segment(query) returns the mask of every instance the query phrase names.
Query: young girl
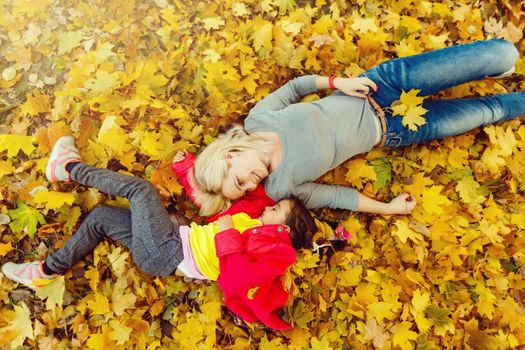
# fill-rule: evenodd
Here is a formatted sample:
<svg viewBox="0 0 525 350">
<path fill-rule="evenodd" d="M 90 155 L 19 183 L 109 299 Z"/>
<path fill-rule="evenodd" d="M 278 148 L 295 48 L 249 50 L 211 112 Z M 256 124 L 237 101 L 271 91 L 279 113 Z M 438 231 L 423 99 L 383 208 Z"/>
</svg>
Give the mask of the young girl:
<svg viewBox="0 0 525 350">
<path fill-rule="evenodd" d="M 130 249 L 134 261 L 144 272 L 159 276 L 171 276 L 177 271 L 191 278 L 217 280 L 224 293 L 226 306 L 250 322 L 259 319 L 271 327 L 281 329 L 290 327 L 276 315 L 276 311 L 286 303 L 287 295 L 280 282 L 280 276 L 295 260 L 295 249 L 312 248 L 312 237 L 317 230 L 314 220 L 301 202 L 295 199 L 285 199 L 273 206 L 267 207 L 259 218 L 253 219 L 242 213 L 232 216 L 224 216 L 218 222 L 205 225 L 180 226 L 171 221 L 155 189 L 148 181 L 83 164 L 72 136 L 65 136 L 56 141 L 46 169 L 46 176 L 50 182 L 73 180 L 81 184 L 97 188 L 103 192 L 127 198 L 130 202 L 130 209 L 102 206 L 95 207 L 84 220 L 76 232 L 61 249 L 48 256 L 46 260 L 17 264 L 9 262 L 2 266 L 3 273 L 12 280 L 35 289 L 70 269 L 74 263 L 91 252 L 105 236 L 121 242 Z M 178 154 L 174 160 L 181 160 L 184 155 Z M 249 289 L 256 291 L 247 298 Z"/>
<path fill-rule="evenodd" d="M 225 210 L 235 200 L 250 192 L 264 181 L 263 185 L 269 197 L 276 201 L 294 195 L 301 199 L 308 209 L 326 207 L 385 214 L 408 214 L 416 204 L 407 192 L 400 194 L 389 203 L 376 201 L 348 187 L 320 184 L 313 181 L 355 155 L 383 146 L 395 147 L 411 145 L 460 134 L 483 125 L 504 121 L 525 114 L 525 93 L 520 92 L 464 99 L 426 99 L 422 105 L 428 111 L 424 116 L 426 123 L 415 132 L 402 126 L 402 118 L 392 116 L 388 109 L 393 102 L 399 99 L 402 92 L 419 88 L 421 96 L 427 96 L 466 82 L 488 77 L 495 78 L 511 74 L 518 55 L 517 49 L 508 41 L 496 39 L 454 46 L 417 55 L 390 60 L 370 69 L 357 78 L 324 77 L 311 75 L 293 79 L 258 103 L 250 112 L 245 121 L 244 128 L 236 127 L 220 137 L 201 152 L 195 163 L 194 180 L 195 184 L 194 198 L 201 206 L 200 214 L 206 216 Z M 298 103 L 303 95 L 329 88 L 335 92 L 330 95 L 310 103 Z M 366 97 L 373 92 L 373 99 Z"/>
</svg>

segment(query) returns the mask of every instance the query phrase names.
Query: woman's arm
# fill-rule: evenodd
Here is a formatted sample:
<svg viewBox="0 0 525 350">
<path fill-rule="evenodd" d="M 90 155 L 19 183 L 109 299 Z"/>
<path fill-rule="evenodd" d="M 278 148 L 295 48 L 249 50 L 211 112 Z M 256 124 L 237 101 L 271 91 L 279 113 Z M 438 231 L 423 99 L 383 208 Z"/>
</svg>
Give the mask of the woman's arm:
<svg viewBox="0 0 525 350">
<path fill-rule="evenodd" d="M 358 204 L 357 211 L 364 212 L 382 214 L 386 215 L 399 214 L 409 214 L 415 207 L 417 203 L 415 199 L 411 194 L 407 193 L 403 193 L 397 196 L 388 203 L 378 201 L 366 196 L 361 193 L 358 193 Z"/>
<path fill-rule="evenodd" d="M 284 85 L 267 96 L 255 105 L 249 112 L 249 116 L 257 113 L 280 110 L 291 104 L 299 102 L 302 97 L 310 93 L 316 92 L 318 90 L 316 84 L 316 75 L 308 75 L 304 76 L 298 77 L 289 81 Z"/>
<path fill-rule="evenodd" d="M 370 79 L 366 77 L 349 78 L 337 77 L 326 77 L 318 76 L 316 79 L 316 85 L 319 90 L 324 89 L 337 89 L 341 91 L 350 96 L 360 97 L 364 99 L 371 89 L 377 92 L 378 86 Z M 330 86 L 330 81 L 332 78 L 332 86 Z"/>
<path fill-rule="evenodd" d="M 308 209 L 313 209 L 327 207 L 337 209 L 341 209 L 389 215 L 396 214 L 408 214 L 414 209 L 416 202 L 414 198 L 408 194 L 404 193 L 399 195 L 388 203 L 377 201 L 360 193 L 354 189 L 343 186 L 319 184 L 317 183 L 305 183 L 296 187 L 293 193 L 299 197 Z"/>
</svg>

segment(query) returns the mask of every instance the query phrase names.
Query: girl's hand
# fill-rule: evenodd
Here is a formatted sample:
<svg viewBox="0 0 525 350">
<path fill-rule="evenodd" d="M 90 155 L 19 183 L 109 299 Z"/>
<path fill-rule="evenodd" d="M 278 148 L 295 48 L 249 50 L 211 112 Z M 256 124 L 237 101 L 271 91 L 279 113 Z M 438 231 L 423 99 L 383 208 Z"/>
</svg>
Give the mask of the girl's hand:
<svg viewBox="0 0 525 350">
<path fill-rule="evenodd" d="M 417 203 L 414 197 L 409 193 L 402 193 L 397 196 L 388 204 L 389 214 L 409 214 L 415 207 Z"/>
<path fill-rule="evenodd" d="M 219 231 L 220 232 L 233 228 L 234 228 L 233 221 L 230 215 L 225 215 L 221 217 L 216 221 Z"/>
<path fill-rule="evenodd" d="M 370 79 L 366 77 L 348 78 L 344 78 L 336 77 L 333 82 L 335 87 L 339 90 L 350 96 L 361 97 L 359 98 L 365 99 L 367 95 L 371 89 L 377 92 L 378 88 L 377 84 Z"/>
<path fill-rule="evenodd" d="M 188 151 L 184 150 L 182 151 L 178 151 L 175 155 L 173 159 L 173 163 L 176 163 L 181 161 L 185 159 L 187 152 Z"/>
</svg>

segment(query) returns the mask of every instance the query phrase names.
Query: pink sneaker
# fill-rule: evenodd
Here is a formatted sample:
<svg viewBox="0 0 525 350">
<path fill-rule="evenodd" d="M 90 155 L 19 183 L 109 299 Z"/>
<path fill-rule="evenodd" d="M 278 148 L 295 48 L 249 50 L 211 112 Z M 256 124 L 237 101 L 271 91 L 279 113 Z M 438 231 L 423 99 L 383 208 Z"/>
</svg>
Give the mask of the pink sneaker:
<svg viewBox="0 0 525 350">
<path fill-rule="evenodd" d="M 44 273 L 42 265 L 45 262 L 41 261 L 33 261 L 35 262 L 30 262 L 18 264 L 11 262 L 6 263 L 2 267 L 2 271 L 7 278 L 24 285 L 34 290 L 52 282 L 55 277 L 59 276 L 58 274 L 48 275 Z"/>
<path fill-rule="evenodd" d="M 80 162 L 82 161 L 78 150 L 75 145 L 75 139 L 71 136 L 63 136 L 56 141 L 48 161 L 46 168 L 46 176 L 49 182 L 53 183 L 59 181 L 66 181 L 70 180 L 70 174 L 66 169 L 66 165 L 72 162 Z"/>
</svg>

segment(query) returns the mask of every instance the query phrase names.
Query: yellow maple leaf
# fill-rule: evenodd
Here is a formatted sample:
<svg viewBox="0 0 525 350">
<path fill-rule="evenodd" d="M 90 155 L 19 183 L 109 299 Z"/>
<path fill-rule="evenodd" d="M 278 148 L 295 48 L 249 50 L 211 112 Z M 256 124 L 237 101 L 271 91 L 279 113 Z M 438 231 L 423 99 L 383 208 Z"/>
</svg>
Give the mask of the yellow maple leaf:
<svg viewBox="0 0 525 350">
<path fill-rule="evenodd" d="M 254 45 L 254 49 L 258 52 L 263 48 L 269 51 L 272 49 L 272 33 L 273 25 L 270 21 L 262 20 L 259 16 L 254 22 L 254 31 L 252 35 L 253 45 Z"/>
<path fill-rule="evenodd" d="M 434 213 L 436 214 L 440 214 L 444 213 L 443 205 L 448 205 L 450 202 L 446 196 L 440 194 L 444 186 L 433 186 L 430 188 L 426 188 L 423 192 L 422 201 L 422 205 L 426 212 L 430 214 Z"/>
<path fill-rule="evenodd" d="M 4 151 L 7 150 L 7 154 L 8 158 L 13 158 L 18 154 L 21 149 L 23 153 L 29 156 L 33 152 L 35 148 L 33 144 L 34 140 L 33 136 L 18 135 L 8 134 L 0 135 L 0 151 Z"/>
<path fill-rule="evenodd" d="M 88 300 L 87 303 L 87 307 L 92 310 L 92 314 L 95 315 L 103 315 L 107 313 L 111 312 L 109 303 L 106 297 L 106 296 L 99 292 L 95 292 L 94 295 L 94 300 Z"/>
<path fill-rule="evenodd" d="M 65 289 L 65 282 L 63 274 L 62 276 L 52 279 L 51 283 L 47 283 L 43 286 L 37 289 L 36 296 L 42 299 L 46 299 L 46 310 L 53 310 L 56 305 L 62 305 Z"/>
<path fill-rule="evenodd" d="M 4 256 L 5 255 L 9 252 L 13 250 L 13 248 L 11 242 L 7 242 L 9 243 L 0 243 L 0 256 Z"/>
<path fill-rule="evenodd" d="M 409 329 L 412 328 L 412 322 L 404 321 L 399 324 L 396 327 L 393 338 L 393 344 L 399 346 L 403 350 L 408 350 L 408 349 L 412 350 L 414 347 L 411 341 L 415 341 L 417 338 L 417 333 Z"/>
<path fill-rule="evenodd" d="M 9 159 L 5 161 L 0 161 L 0 180 L 3 176 L 7 175 L 12 174 L 15 169 L 15 167 L 13 167 L 12 163 Z"/>
<path fill-rule="evenodd" d="M 417 313 L 424 312 L 427 307 L 429 306 L 430 298 L 430 293 L 426 292 L 421 293 L 420 289 L 416 289 L 413 293 L 412 300 L 411 302 L 415 312 Z"/>
<path fill-rule="evenodd" d="M 24 115 L 28 114 L 32 116 L 36 115 L 40 113 L 48 113 L 51 109 L 49 99 L 47 95 L 43 93 L 38 90 L 35 90 L 30 93 L 26 93 L 26 102 L 20 106 L 20 112 Z"/>
<path fill-rule="evenodd" d="M 408 33 L 412 33 L 420 30 L 421 28 L 421 24 L 419 20 L 415 17 L 409 16 L 401 16 L 400 25 L 406 28 Z"/>
<path fill-rule="evenodd" d="M 62 208 L 61 207 L 65 204 L 71 205 L 75 201 L 75 197 L 73 193 L 69 193 L 53 191 L 43 190 L 36 193 L 34 197 L 34 202 L 40 204 L 45 202 L 45 208 L 49 210 Z"/>
<path fill-rule="evenodd" d="M 103 70 L 98 70 L 95 75 L 95 79 L 89 79 L 84 82 L 84 87 L 89 90 L 95 93 L 102 93 L 114 87 L 118 84 L 118 72 L 109 73 Z"/>
<path fill-rule="evenodd" d="M 461 168 L 466 165 L 468 164 L 468 158 L 469 154 L 467 150 L 457 147 L 453 147 L 448 156 L 448 161 L 452 167 L 457 168 Z"/>
<path fill-rule="evenodd" d="M 242 17 L 249 14 L 249 12 L 244 3 L 240 2 L 236 2 L 232 4 L 232 13 L 237 17 Z"/>
<path fill-rule="evenodd" d="M 126 279 L 122 277 L 118 277 L 117 281 L 114 286 L 112 291 L 111 298 L 111 308 L 117 317 L 123 315 L 126 309 L 134 308 L 137 298 L 137 296 L 132 293 L 125 293 L 126 288 L 128 284 Z"/>
<path fill-rule="evenodd" d="M 129 152 L 133 147 L 129 144 L 129 140 L 128 133 L 120 126 L 128 124 L 122 117 L 118 116 L 107 116 L 104 120 L 99 130 L 98 138 L 98 142 L 102 143 L 118 153 L 123 154 Z"/>
<path fill-rule="evenodd" d="M 393 235 L 398 237 L 402 243 L 406 243 L 408 239 L 409 239 L 416 243 L 419 242 L 423 240 L 423 236 L 419 233 L 413 230 L 409 227 L 407 222 L 399 220 L 395 222 L 396 229 L 392 233 Z"/>
<path fill-rule="evenodd" d="M 378 323 L 383 324 L 384 320 L 385 319 L 389 320 L 393 320 L 394 319 L 396 315 L 392 310 L 392 306 L 390 303 L 382 302 L 377 302 L 368 306 L 368 311 L 367 316 L 370 317 L 374 317 L 377 321 Z"/>
<path fill-rule="evenodd" d="M 493 293 L 480 282 L 479 282 L 474 290 L 478 296 L 478 300 L 475 305 L 476 305 L 478 312 L 481 316 L 485 316 L 489 319 L 492 319 L 494 315 L 494 303 L 497 297 Z"/>
<path fill-rule="evenodd" d="M 70 31 L 72 32 L 58 33 L 58 55 L 66 54 L 76 47 L 80 46 L 81 42 L 84 37 L 83 31 Z"/>
<path fill-rule="evenodd" d="M 359 32 L 363 34 L 369 32 L 377 32 L 378 28 L 375 22 L 375 18 L 365 18 L 357 17 L 357 16 L 353 18 L 353 22 L 351 26 L 352 29 Z"/>
<path fill-rule="evenodd" d="M 481 194 L 480 189 L 480 184 L 471 176 L 467 176 L 460 180 L 459 180 L 456 186 L 456 190 L 460 195 L 461 199 L 468 204 L 478 205 L 484 202 L 486 198 Z"/>
<path fill-rule="evenodd" d="M 419 89 L 411 89 L 410 91 L 406 92 L 403 90 L 400 97 L 400 102 L 408 107 L 414 107 L 419 105 L 423 103 L 424 97 L 420 96 L 417 96 L 421 90 Z"/>
<path fill-rule="evenodd" d="M 2 333 L 8 331 L 12 331 L 16 336 L 11 340 L 10 347 L 13 348 L 17 348 L 23 344 L 26 338 L 34 339 L 34 334 L 32 322 L 30 317 L 31 313 L 24 302 L 20 302 L 19 305 L 14 305 L 14 315 L 10 315 L 9 322 L 7 326 L 2 328 Z"/>
<path fill-rule="evenodd" d="M 218 29 L 225 24 L 225 22 L 222 18 L 218 17 L 212 17 L 210 18 L 206 18 L 202 20 L 205 30 L 209 30 L 207 31 L 214 29 L 214 30 Z"/>
<path fill-rule="evenodd" d="M 349 169 L 345 176 L 345 180 L 353 186 L 359 189 L 363 189 L 363 183 L 367 180 L 377 180 L 377 175 L 373 166 L 369 165 L 367 160 L 362 158 L 359 158 L 348 161 L 346 165 Z"/>
<path fill-rule="evenodd" d="M 110 339 L 111 339 L 115 341 L 117 345 L 124 345 L 130 338 L 131 332 L 132 334 L 133 329 L 124 325 L 120 322 L 116 320 L 112 320 L 108 323 L 112 329 L 113 330 L 109 333 Z"/>
<path fill-rule="evenodd" d="M 402 119 L 402 124 L 410 130 L 417 131 L 419 126 L 426 124 L 426 120 L 422 116 L 429 110 L 427 110 L 421 106 L 416 106 L 414 107 L 409 107 Z"/>
</svg>

